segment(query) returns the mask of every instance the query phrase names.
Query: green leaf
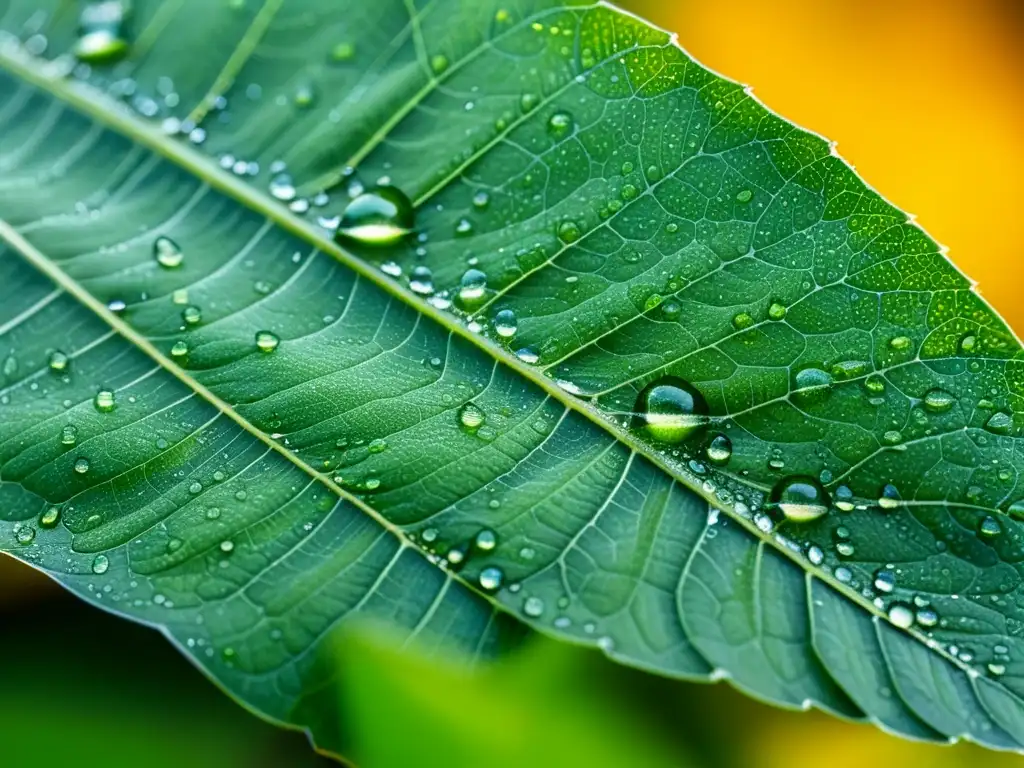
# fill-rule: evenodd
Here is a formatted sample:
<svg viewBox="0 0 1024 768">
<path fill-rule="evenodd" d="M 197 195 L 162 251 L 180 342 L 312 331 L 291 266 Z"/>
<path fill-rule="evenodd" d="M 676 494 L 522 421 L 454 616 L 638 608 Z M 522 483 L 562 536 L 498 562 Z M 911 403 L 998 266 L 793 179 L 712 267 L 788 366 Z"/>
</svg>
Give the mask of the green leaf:
<svg viewBox="0 0 1024 768">
<path fill-rule="evenodd" d="M 326 750 L 340 745 L 326 640 L 352 618 L 386 619 L 409 637 L 487 657 L 517 643 L 525 627 L 601 648 L 615 660 L 679 678 L 720 678 L 781 707 L 815 706 L 917 739 L 970 739 L 1001 750 L 1024 745 L 1020 492 L 1021 345 L 922 230 L 863 183 L 826 143 L 770 113 L 746 91 L 693 63 L 670 36 L 608 6 L 528 2 L 327 2 L 137 1 L 121 20 L 114 4 L 11 0 L 0 7 L 0 415 L 0 546 L 97 604 L 160 628 L 231 694 L 266 717 L 310 729 Z M 415 203 L 415 236 L 382 227 L 354 230 L 361 190 L 390 183 Z"/>
</svg>

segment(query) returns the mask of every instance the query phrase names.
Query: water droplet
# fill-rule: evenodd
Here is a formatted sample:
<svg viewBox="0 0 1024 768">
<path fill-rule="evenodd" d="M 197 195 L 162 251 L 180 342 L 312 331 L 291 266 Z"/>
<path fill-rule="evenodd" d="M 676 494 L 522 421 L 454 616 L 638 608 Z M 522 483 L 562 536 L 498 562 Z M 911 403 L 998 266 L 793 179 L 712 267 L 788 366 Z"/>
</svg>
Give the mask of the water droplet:
<svg viewBox="0 0 1024 768">
<path fill-rule="evenodd" d="M 73 466 L 75 472 L 79 474 L 86 474 L 90 468 L 90 463 L 88 459 L 84 457 L 79 457 L 75 462 Z"/>
<path fill-rule="evenodd" d="M 183 253 L 179 246 L 172 240 L 165 236 L 160 236 L 154 241 L 153 250 L 154 257 L 160 266 L 166 269 L 174 269 L 181 266 L 184 258 Z"/>
<path fill-rule="evenodd" d="M 497 543 L 497 537 L 493 530 L 485 529 L 479 532 L 475 538 L 474 541 L 475 546 L 482 551 L 492 551 L 495 547 Z"/>
<path fill-rule="evenodd" d="M 911 627 L 914 622 L 914 612 L 909 606 L 899 603 L 895 603 L 888 608 L 888 618 L 895 626 L 906 629 Z"/>
<path fill-rule="evenodd" d="M 307 108 L 314 103 L 316 96 L 314 89 L 311 83 L 302 83 L 298 85 L 293 96 L 293 102 L 295 106 L 301 109 Z"/>
<path fill-rule="evenodd" d="M 556 112 L 550 118 L 548 122 L 548 131 L 554 138 L 559 139 L 565 136 L 572 130 L 573 124 L 572 118 L 568 113 L 562 112 Z"/>
<path fill-rule="evenodd" d="M 447 57 L 441 54 L 437 54 L 432 57 L 430 61 L 431 68 L 435 74 L 442 74 L 449 66 L 449 61 Z"/>
<path fill-rule="evenodd" d="M 61 515 L 61 511 L 59 507 L 55 506 L 49 506 L 41 515 L 39 521 L 40 526 L 46 529 L 54 528 L 59 522 Z"/>
<path fill-rule="evenodd" d="M 200 308 L 195 306 L 189 306 L 182 310 L 182 319 L 185 324 L 191 326 L 199 324 L 202 320 L 202 316 Z"/>
<path fill-rule="evenodd" d="M 807 553 L 808 559 L 813 565 L 817 566 L 821 565 L 824 560 L 824 552 L 818 547 L 813 545 L 808 548 Z"/>
<path fill-rule="evenodd" d="M 991 516 L 984 516 L 979 523 L 978 531 L 981 536 L 985 538 L 993 538 L 999 536 L 1002 532 L 1002 528 L 998 520 Z"/>
<path fill-rule="evenodd" d="M 892 570 L 884 569 L 880 569 L 874 575 L 874 586 L 879 591 L 887 594 L 892 592 L 895 587 L 895 575 Z"/>
<path fill-rule="evenodd" d="M 882 489 L 878 501 L 878 506 L 883 509 L 890 510 L 898 508 L 902 501 L 901 496 L 897 488 L 892 484 L 886 484 Z"/>
<path fill-rule="evenodd" d="M 269 331 L 261 330 L 255 334 L 255 342 L 258 349 L 264 353 L 270 353 L 277 349 L 280 342 L 279 336 Z"/>
<path fill-rule="evenodd" d="M 753 195 L 752 191 L 749 189 L 744 189 L 739 191 L 736 195 L 736 200 L 741 203 L 747 203 L 752 199 Z"/>
<path fill-rule="evenodd" d="M 732 323 L 735 329 L 740 330 L 748 328 L 754 324 L 754 320 L 751 315 L 745 312 L 741 312 L 733 316 Z"/>
<path fill-rule="evenodd" d="M 33 542 L 37 533 L 34 528 L 30 526 L 23 526 L 16 529 L 15 536 L 18 543 L 22 545 L 27 545 Z"/>
<path fill-rule="evenodd" d="M 711 462 L 718 465 L 723 465 L 727 463 L 732 456 L 732 444 L 730 439 L 724 434 L 718 434 L 713 437 L 706 448 L 706 455 Z"/>
<path fill-rule="evenodd" d="M 487 192 L 482 190 L 475 193 L 472 199 L 472 204 L 479 209 L 483 209 L 488 206 L 490 199 Z"/>
<path fill-rule="evenodd" d="M 539 597 L 535 596 L 531 596 L 524 601 L 523 608 L 525 615 L 532 618 L 538 618 L 543 614 L 545 607 L 543 600 Z"/>
<path fill-rule="evenodd" d="M 997 434 L 1005 435 L 1011 432 L 1013 425 L 1013 419 L 1011 415 L 1005 412 L 997 411 L 986 422 L 984 426 L 987 431 Z"/>
<path fill-rule="evenodd" d="M 230 540 L 225 540 L 219 543 L 219 547 L 221 551 L 226 554 L 229 554 L 233 552 L 235 547 L 234 543 Z"/>
<path fill-rule="evenodd" d="M 126 29 L 130 13 L 128 5 L 121 0 L 102 0 L 98 2 L 89 2 L 83 9 L 79 18 L 79 36 L 74 47 L 75 56 L 82 61 L 92 64 L 114 61 L 124 57 L 128 52 L 129 44 L 126 38 Z"/>
<path fill-rule="evenodd" d="M 660 442 L 679 443 L 699 430 L 708 422 L 708 410 L 706 402 L 700 392 L 683 380 L 669 377 L 653 383 L 643 390 L 638 397 L 635 414 L 638 425 L 649 437 Z"/>
<path fill-rule="evenodd" d="M 51 371 L 58 373 L 64 372 L 67 368 L 69 363 L 69 359 L 67 355 L 60 351 L 54 351 L 50 353 L 48 360 L 48 364 Z"/>
<path fill-rule="evenodd" d="M 73 425 L 64 425 L 61 434 L 61 444 L 65 446 L 74 446 L 77 441 L 77 428 Z"/>
<path fill-rule="evenodd" d="M 370 477 L 366 480 L 364 484 L 365 488 L 370 491 L 376 490 L 381 486 L 381 481 L 377 478 Z"/>
<path fill-rule="evenodd" d="M 795 388 L 793 395 L 800 403 L 807 404 L 823 402 L 830 394 L 833 382 L 831 375 L 823 370 L 811 367 L 800 370 L 795 377 Z"/>
<path fill-rule="evenodd" d="M 481 427 L 486 421 L 486 414 L 474 403 L 470 402 L 465 404 L 459 409 L 458 414 L 460 423 L 467 431 L 475 431 Z"/>
<path fill-rule="evenodd" d="M 91 570 L 95 575 L 103 575 L 108 571 L 110 563 L 107 556 L 100 554 L 93 559 Z"/>
<path fill-rule="evenodd" d="M 532 111 L 539 103 L 540 99 L 537 94 L 527 92 L 522 95 L 520 101 L 520 105 L 523 112 L 526 113 Z"/>
<path fill-rule="evenodd" d="M 580 239 L 582 235 L 580 228 L 575 222 L 570 220 L 562 222 L 558 227 L 556 232 L 559 239 L 565 243 L 570 243 Z"/>
<path fill-rule="evenodd" d="M 995 676 L 1000 676 L 1006 673 L 1006 669 L 1005 665 L 996 663 L 988 663 L 987 668 L 990 673 Z"/>
<path fill-rule="evenodd" d="M 934 413 L 941 413 L 949 410 L 955 402 L 955 398 L 951 393 L 939 388 L 935 388 L 928 391 L 923 398 L 923 402 L 926 409 Z"/>
<path fill-rule="evenodd" d="M 182 340 L 179 340 L 171 347 L 170 352 L 171 357 L 179 360 L 187 356 L 189 350 L 186 342 Z"/>
<path fill-rule="evenodd" d="M 528 347 L 527 348 L 523 348 L 516 351 L 516 357 L 521 361 L 528 364 L 533 365 L 539 362 L 539 354 L 534 350 Z"/>
<path fill-rule="evenodd" d="M 925 627 L 934 627 L 938 622 L 938 615 L 934 610 L 926 608 L 924 609 L 918 610 L 915 617 L 918 624 Z"/>
<path fill-rule="evenodd" d="M 968 334 L 961 339 L 960 346 L 960 350 L 965 353 L 970 353 L 975 350 L 977 341 L 975 336 L 972 334 Z"/>
<path fill-rule="evenodd" d="M 331 50 L 331 58 L 336 62 L 343 62 L 351 60 L 355 54 L 355 46 L 350 42 L 342 42 L 335 45 Z"/>
<path fill-rule="evenodd" d="M 873 374 L 864 381 L 865 389 L 872 394 L 879 394 L 884 393 L 886 387 L 885 380 L 883 377 L 877 374 Z"/>
<path fill-rule="evenodd" d="M 338 226 L 336 236 L 340 240 L 354 240 L 367 245 L 390 245 L 396 243 L 413 230 L 415 222 L 415 211 L 408 197 L 396 187 L 383 185 L 355 197 L 345 208 Z"/>
<path fill-rule="evenodd" d="M 500 588 L 504 577 L 503 571 L 496 567 L 487 567 L 482 570 L 479 575 L 479 583 L 482 588 L 488 591 L 494 591 Z"/>
<path fill-rule="evenodd" d="M 434 292 L 434 288 L 432 271 L 427 266 L 420 265 L 413 268 L 410 277 L 409 287 L 415 293 L 422 295 L 430 295 Z"/>
<path fill-rule="evenodd" d="M 898 336 L 890 339 L 889 344 L 890 348 L 900 351 L 906 350 L 910 348 L 912 344 L 912 340 L 906 336 Z"/>
<path fill-rule="evenodd" d="M 269 186 L 269 191 L 274 198 L 283 202 L 290 202 L 295 199 L 297 192 L 292 177 L 285 173 L 281 173 L 274 176 L 271 180 Z"/>
<path fill-rule="evenodd" d="M 817 480 L 808 476 L 795 476 L 782 479 L 773 489 L 770 496 L 770 502 L 790 521 L 800 523 L 812 521 L 826 514 L 828 510 L 829 500 L 828 493 Z"/>
<path fill-rule="evenodd" d="M 486 291 L 487 275 L 479 269 L 471 268 L 464 273 L 461 279 L 458 296 L 460 301 L 464 304 L 472 305 L 480 301 L 484 296 Z"/>
<path fill-rule="evenodd" d="M 496 313 L 494 320 L 494 327 L 499 336 L 506 338 L 511 338 L 516 334 L 518 327 L 517 322 L 517 318 L 513 310 L 509 309 L 503 309 Z"/>
<path fill-rule="evenodd" d="M 768 309 L 768 315 L 770 319 L 778 321 L 784 319 L 787 313 L 787 309 L 782 303 L 773 302 Z"/>
<path fill-rule="evenodd" d="M 96 410 L 102 413 L 107 413 L 113 411 L 116 406 L 115 395 L 113 391 L 105 389 L 100 389 L 94 397 L 93 403 Z"/>
</svg>

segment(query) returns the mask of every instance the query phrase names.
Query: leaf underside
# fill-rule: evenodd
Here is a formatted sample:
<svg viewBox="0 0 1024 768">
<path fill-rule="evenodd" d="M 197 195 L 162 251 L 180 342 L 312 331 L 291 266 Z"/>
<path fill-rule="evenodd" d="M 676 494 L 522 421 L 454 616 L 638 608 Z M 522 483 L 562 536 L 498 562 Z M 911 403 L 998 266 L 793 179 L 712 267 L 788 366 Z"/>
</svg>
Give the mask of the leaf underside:
<svg viewBox="0 0 1024 768">
<path fill-rule="evenodd" d="M 1007 510 L 1022 495 L 1020 343 L 922 231 L 855 176 L 825 142 L 770 113 L 742 88 L 700 68 L 665 34 L 608 6 L 406 0 L 221 2 L 135 0 L 125 61 L 88 67 L 72 60 L 81 7 L 56 0 L 5 0 L 0 5 L 0 549 L 43 570 L 90 602 L 159 628 L 245 706 L 280 722 L 310 729 L 322 749 L 341 750 L 327 645 L 336 626 L 357 617 L 388 621 L 415 639 L 491 656 L 517 643 L 526 625 L 660 674 L 700 680 L 727 676 L 748 693 L 784 707 L 814 706 L 924 740 L 967 738 L 999 750 L 1024 745 L 1021 526 Z M 334 243 L 316 219 L 339 215 L 355 188 L 385 177 L 415 201 L 417 235 L 385 249 Z M 691 383 L 707 400 L 713 423 L 693 440 L 667 446 L 630 427 L 638 393 L 667 376 Z M 853 501 L 807 524 L 772 519 L 765 494 L 783 478 L 804 474 Z M 470 315 L 450 301 L 470 266 L 487 274 L 486 294 Z M 270 166 L 281 161 L 310 211 L 272 199 Z M 727 434 L 733 451 L 725 466 L 710 466 L 703 451 L 712 434 Z M 171 238 L 184 258 L 172 269 L 153 259 L 157 237 Z M 416 267 L 430 269 L 432 303 L 407 287 Z M 504 309 L 516 315 L 514 339 L 495 333 L 493 316 Z M 482 427 L 466 429 L 459 411 L 470 402 L 486 416 Z M 797 375 L 813 367 L 829 382 L 808 394 Z M 258 331 L 280 340 L 269 353 L 255 345 Z M 114 392 L 114 408 L 96 407 L 99 390 Z M 891 484 L 900 500 L 880 506 L 876 499 Z"/>
</svg>

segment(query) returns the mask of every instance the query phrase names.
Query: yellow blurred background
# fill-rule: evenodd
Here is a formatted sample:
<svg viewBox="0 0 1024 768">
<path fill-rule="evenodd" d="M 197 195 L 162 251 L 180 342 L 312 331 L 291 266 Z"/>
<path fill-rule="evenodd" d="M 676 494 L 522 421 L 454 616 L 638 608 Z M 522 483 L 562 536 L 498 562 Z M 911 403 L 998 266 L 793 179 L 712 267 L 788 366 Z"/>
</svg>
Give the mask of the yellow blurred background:
<svg viewBox="0 0 1024 768">
<path fill-rule="evenodd" d="M 1007 0 L 632 0 L 623 5 L 678 34 L 683 47 L 704 64 L 753 88 L 763 102 L 794 122 L 839 142 L 839 151 L 883 196 L 917 217 L 1015 329 L 1024 330 L 1024 308 L 1018 298 L 1024 283 L 1019 254 L 1024 237 L 1024 214 L 1018 211 L 1024 179 L 1024 1 Z M 103 760 L 106 765 L 278 766 L 321 765 L 298 734 L 283 734 L 251 717 L 220 694 L 153 632 L 122 622 L 74 600 L 42 578 L 0 556 L 0 652 L 8 661 L 0 695 L 0 718 L 8 747 L 24 746 L 22 766 L 58 762 Z M 846 723 L 819 713 L 798 714 L 762 706 L 723 685 L 702 686 L 663 681 L 595 660 L 601 675 L 623 704 L 645 714 L 653 738 L 673 740 L 700 767 L 792 768 L 814 765 L 842 768 L 902 764 L 933 768 L 1000 768 L 1024 761 L 966 745 L 949 748 L 920 745 L 890 737 L 870 726 Z M 65 737 L 52 739 L 55 722 Z M 398 718 L 402 702 L 390 700 Z"/>
<path fill-rule="evenodd" d="M 753 87 L 756 95 L 771 109 L 798 124 L 838 143 L 838 151 L 868 183 L 901 209 L 916 215 L 921 226 L 950 250 L 949 255 L 1018 333 L 1024 328 L 1022 249 L 1024 240 L 1024 78 L 1024 3 L 1019 0 L 628 0 L 622 5 L 679 36 L 680 44 L 699 61 L 723 75 Z"/>
</svg>

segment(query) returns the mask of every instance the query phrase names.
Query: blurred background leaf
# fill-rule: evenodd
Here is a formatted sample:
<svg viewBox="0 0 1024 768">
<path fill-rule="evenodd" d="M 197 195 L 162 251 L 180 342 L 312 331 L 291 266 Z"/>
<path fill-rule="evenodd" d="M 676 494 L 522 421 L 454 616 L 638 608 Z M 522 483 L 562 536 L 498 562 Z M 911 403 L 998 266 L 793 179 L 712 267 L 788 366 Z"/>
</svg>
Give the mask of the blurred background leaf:
<svg viewBox="0 0 1024 768">
<path fill-rule="evenodd" d="M 1024 219 L 1017 211 L 1024 168 L 1024 81 L 1021 77 L 1024 11 L 1016 0 L 764 0 L 698 1 L 633 0 L 624 6 L 677 33 L 683 46 L 706 65 L 748 85 L 773 110 L 839 143 L 839 151 L 894 204 L 912 212 L 1017 330 L 1024 328 L 1020 256 Z M 832 768 L 901 763 L 939 768 L 999 768 L 1020 765 L 1020 758 L 964 745 L 946 748 L 904 742 L 865 725 L 846 723 L 818 713 L 797 714 L 760 705 L 724 685 L 700 686 L 661 680 L 605 662 L 591 652 L 542 644 L 500 667 L 475 671 L 400 655 L 386 642 L 364 635 L 347 639 L 338 651 L 346 672 L 338 694 L 353 750 L 364 768 L 439 764 L 459 766 L 672 766 L 785 768 L 826 762 Z M 156 632 L 113 618 L 72 598 L 41 575 L 0 556 L 0 653 L 5 661 L 0 696 L 0 729 L 4 736 L 4 764 L 18 768 L 76 763 L 107 766 L 322 766 L 301 734 L 284 732 L 251 716 L 208 682 Z"/>
</svg>

